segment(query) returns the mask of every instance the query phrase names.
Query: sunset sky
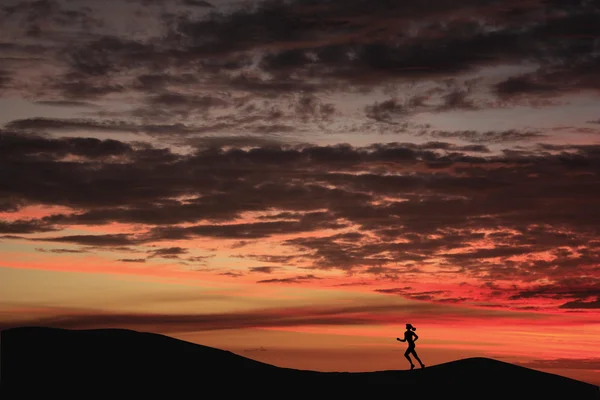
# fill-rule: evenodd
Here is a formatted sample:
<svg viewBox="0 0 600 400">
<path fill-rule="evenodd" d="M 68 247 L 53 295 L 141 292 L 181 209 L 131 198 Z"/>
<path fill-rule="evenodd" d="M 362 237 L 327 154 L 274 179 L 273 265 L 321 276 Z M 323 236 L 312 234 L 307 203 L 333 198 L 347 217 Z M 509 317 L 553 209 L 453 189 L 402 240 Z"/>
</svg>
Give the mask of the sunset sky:
<svg viewBox="0 0 600 400">
<path fill-rule="evenodd" d="M 428 365 L 469 357 L 489 357 L 600 384 L 600 18 L 600 3 L 590 0 L 305 0 L 242 2 L 235 0 L 2 0 L 0 18 L 0 329 L 27 324 L 80 329 L 114 327 L 156 332 L 223 349 L 279 366 L 328 371 L 366 371 L 408 368 L 404 344 L 395 341 L 408 322 L 417 327 L 419 356 Z"/>
</svg>

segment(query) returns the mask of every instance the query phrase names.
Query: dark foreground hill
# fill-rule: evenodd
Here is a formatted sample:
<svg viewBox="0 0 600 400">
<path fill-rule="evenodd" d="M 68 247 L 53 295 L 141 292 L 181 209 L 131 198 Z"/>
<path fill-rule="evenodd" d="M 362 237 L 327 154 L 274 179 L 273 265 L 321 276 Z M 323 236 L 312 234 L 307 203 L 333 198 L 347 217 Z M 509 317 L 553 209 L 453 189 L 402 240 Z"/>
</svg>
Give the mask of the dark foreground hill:
<svg viewBox="0 0 600 400">
<path fill-rule="evenodd" d="M 17 391 L 42 390 L 48 395 L 96 388 L 121 393 L 125 390 L 134 390 L 139 394 L 169 388 L 179 391 L 188 389 L 197 395 L 213 389 L 243 389 L 246 394 L 260 393 L 277 388 L 281 394 L 293 394 L 312 385 L 335 385 L 338 393 L 356 384 L 380 384 L 400 386 L 390 392 L 400 396 L 416 390 L 427 392 L 438 391 L 447 398 L 475 395 L 479 398 L 495 398 L 499 395 L 508 395 L 511 399 L 528 398 L 557 398 L 564 396 L 575 399 L 598 399 L 600 392 L 597 386 L 556 375 L 542 372 L 487 358 L 470 358 L 428 367 L 423 370 L 383 371 L 358 373 L 306 371 L 282 368 L 252 360 L 233 353 L 156 334 L 116 329 L 90 330 L 69 330 L 35 327 L 23 327 L 1 331 L 1 368 L 2 388 L 13 393 Z"/>
</svg>

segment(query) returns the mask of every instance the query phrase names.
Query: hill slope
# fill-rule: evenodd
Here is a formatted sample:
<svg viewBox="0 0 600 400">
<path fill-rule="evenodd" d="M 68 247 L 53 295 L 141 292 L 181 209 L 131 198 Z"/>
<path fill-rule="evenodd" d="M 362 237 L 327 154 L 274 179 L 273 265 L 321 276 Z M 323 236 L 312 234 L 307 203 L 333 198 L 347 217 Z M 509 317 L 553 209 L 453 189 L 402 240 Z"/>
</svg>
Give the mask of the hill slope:
<svg viewBox="0 0 600 400">
<path fill-rule="evenodd" d="M 1 333 L 2 357 L 2 383 L 5 388 L 45 387 L 45 391 L 62 390 L 75 384 L 119 390 L 127 387 L 140 389 L 165 387 L 199 389 L 205 390 L 212 387 L 232 387 L 240 383 L 247 384 L 269 383 L 271 387 L 289 384 L 333 384 L 337 385 L 360 384 L 392 384 L 414 389 L 419 388 L 430 391 L 433 387 L 442 390 L 445 396 L 472 394 L 505 394 L 515 398 L 525 398 L 525 392 L 534 392 L 539 396 L 552 396 L 564 395 L 579 399 L 598 399 L 600 392 L 597 386 L 556 375 L 541 372 L 486 358 L 470 358 L 411 371 L 387 371 L 356 373 L 331 373 L 286 369 L 259 362 L 225 351 L 155 334 L 116 329 L 96 330 L 69 330 L 35 327 L 23 327 L 6 330 Z"/>
</svg>

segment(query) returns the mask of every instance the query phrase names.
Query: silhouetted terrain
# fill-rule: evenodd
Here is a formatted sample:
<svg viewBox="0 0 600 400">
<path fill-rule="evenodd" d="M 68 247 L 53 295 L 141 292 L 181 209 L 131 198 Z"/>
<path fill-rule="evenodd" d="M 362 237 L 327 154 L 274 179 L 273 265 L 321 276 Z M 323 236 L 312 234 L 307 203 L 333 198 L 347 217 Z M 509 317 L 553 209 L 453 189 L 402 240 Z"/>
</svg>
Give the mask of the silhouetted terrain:
<svg viewBox="0 0 600 400">
<path fill-rule="evenodd" d="M 304 384 L 336 385 L 341 392 L 354 384 L 383 384 L 404 385 L 405 389 L 391 389 L 401 398 L 406 389 L 441 390 L 449 398 L 472 394 L 489 396 L 507 395 L 514 399 L 530 397 L 526 392 L 535 393 L 536 398 L 557 398 L 561 396 L 576 399 L 597 399 L 600 392 L 597 386 L 556 375 L 546 373 L 487 358 L 470 358 L 410 371 L 406 370 L 357 373 L 337 373 L 306 371 L 282 368 L 259 362 L 225 351 L 155 334 L 116 329 L 94 330 L 68 330 L 34 327 L 8 329 L 1 333 L 2 387 L 11 391 L 43 388 L 46 394 L 61 394 L 84 386 L 88 392 L 97 389 L 119 391 L 135 389 L 137 393 L 168 388 L 194 390 L 190 393 L 203 394 L 207 389 L 239 387 L 242 383 L 246 394 L 263 393 L 276 387 L 283 394 L 292 394 Z M 403 366 L 406 360 L 398 358 L 398 364 Z"/>
</svg>

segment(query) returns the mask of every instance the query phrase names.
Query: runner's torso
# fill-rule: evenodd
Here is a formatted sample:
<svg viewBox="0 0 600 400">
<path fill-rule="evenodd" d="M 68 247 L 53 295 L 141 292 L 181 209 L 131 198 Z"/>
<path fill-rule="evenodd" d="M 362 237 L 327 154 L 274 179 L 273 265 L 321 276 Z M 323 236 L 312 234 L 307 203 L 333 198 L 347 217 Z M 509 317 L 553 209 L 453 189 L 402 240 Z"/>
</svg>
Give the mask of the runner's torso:
<svg viewBox="0 0 600 400">
<path fill-rule="evenodd" d="M 414 346 L 413 333 L 409 331 L 406 331 L 404 335 L 405 340 L 407 341 L 410 346 Z"/>
</svg>

